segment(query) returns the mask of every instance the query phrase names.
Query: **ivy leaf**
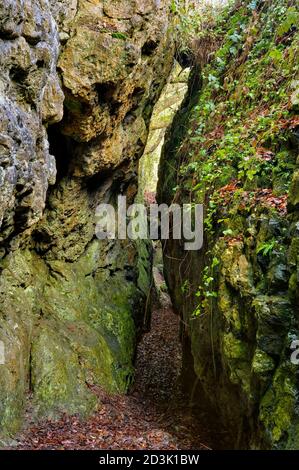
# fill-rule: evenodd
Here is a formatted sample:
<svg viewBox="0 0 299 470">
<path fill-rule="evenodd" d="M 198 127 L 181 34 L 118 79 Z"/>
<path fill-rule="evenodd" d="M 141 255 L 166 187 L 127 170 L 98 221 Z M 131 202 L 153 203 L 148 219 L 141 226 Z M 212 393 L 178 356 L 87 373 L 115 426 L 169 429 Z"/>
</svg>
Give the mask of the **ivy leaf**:
<svg viewBox="0 0 299 470">
<path fill-rule="evenodd" d="M 271 50 L 270 49 L 269 56 L 275 63 L 279 63 L 283 58 L 283 53 L 279 49 L 275 48 Z"/>
<path fill-rule="evenodd" d="M 212 263 L 212 269 L 216 267 L 220 264 L 220 260 L 219 262 L 218 258 L 214 257 Z"/>
<path fill-rule="evenodd" d="M 273 240 L 272 241 L 261 244 L 257 249 L 257 254 L 261 253 L 262 251 L 263 256 L 267 256 L 274 248 L 276 244 L 276 242 L 277 241 Z"/>
<path fill-rule="evenodd" d="M 277 33 L 279 37 L 283 36 L 289 31 L 292 26 L 296 26 L 298 24 L 299 20 L 299 13 L 296 9 L 295 7 L 290 7 L 287 11 L 286 18 L 282 23 L 277 30 Z"/>
<path fill-rule="evenodd" d="M 225 236 L 229 236 L 233 235 L 233 230 L 229 229 L 225 230 L 223 232 L 224 237 Z"/>
<path fill-rule="evenodd" d="M 207 291 L 206 293 L 206 297 L 209 298 L 217 298 L 218 296 L 217 292 L 214 291 L 210 292 L 212 291 Z"/>
</svg>

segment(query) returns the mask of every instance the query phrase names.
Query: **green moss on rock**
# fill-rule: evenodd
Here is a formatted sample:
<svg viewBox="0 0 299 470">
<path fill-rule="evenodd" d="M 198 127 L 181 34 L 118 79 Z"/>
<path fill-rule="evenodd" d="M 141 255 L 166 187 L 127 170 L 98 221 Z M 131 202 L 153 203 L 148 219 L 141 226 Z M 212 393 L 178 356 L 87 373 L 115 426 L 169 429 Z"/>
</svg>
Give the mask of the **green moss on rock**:
<svg viewBox="0 0 299 470">
<path fill-rule="evenodd" d="M 221 44 L 211 60 L 198 64 L 191 74 L 189 93 L 167 136 L 160 167 L 159 202 L 205 203 L 205 233 L 203 250 L 186 254 L 178 241 L 170 240 L 164 246 L 164 259 L 167 282 L 175 308 L 183 317 L 183 337 L 187 346 L 190 340 L 195 371 L 209 400 L 223 421 L 234 433 L 235 447 L 272 448 L 295 448 L 299 443 L 294 433 L 298 428 L 298 374 L 290 362 L 290 332 L 299 338 L 298 321 L 298 265 L 298 139 L 294 126 L 297 121 L 293 78 L 296 73 L 299 40 L 298 33 L 289 26 L 284 33 L 289 40 L 278 39 L 276 31 L 288 23 L 290 2 L 278 0 L 264 4 L 262 9 L 248 0 L 226 9 L 213 32 Z M 188 284 L 188 295 L 181 291 Z"/>
</svg>

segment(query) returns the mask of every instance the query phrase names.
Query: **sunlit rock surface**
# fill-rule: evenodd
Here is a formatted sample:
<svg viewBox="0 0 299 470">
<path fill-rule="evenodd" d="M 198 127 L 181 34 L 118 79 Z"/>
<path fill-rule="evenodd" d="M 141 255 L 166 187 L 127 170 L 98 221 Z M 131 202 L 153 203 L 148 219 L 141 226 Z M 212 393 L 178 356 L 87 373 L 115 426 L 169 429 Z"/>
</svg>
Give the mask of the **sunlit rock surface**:
<svg viewBox="0 0 299 470">
<path fill-rule="evenodd" d="M 184 69 L 176 62 L 168 81 L 154 109 L 150 125 L 150 130 L 145 150 L 143 156 L 139 161 L 138 182 L 138 197 L 139 201 L 145 200 L 154 201 L 158 180 L 158 169 L 166 131 L 180 107 L 188 89 L 188 80 L 190 69 Z"/>
</svg>

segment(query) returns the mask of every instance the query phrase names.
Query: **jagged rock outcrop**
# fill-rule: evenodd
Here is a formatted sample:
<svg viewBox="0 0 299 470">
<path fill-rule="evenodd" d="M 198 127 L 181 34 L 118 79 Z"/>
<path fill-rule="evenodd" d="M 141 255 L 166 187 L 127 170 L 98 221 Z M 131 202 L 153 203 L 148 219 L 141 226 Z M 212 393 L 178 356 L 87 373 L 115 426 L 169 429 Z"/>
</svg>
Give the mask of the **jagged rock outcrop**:
<svg viewBox="0 0 299 470">
<path fill-rule="evenodd" d="M 43 213 L 48 185 L 55 183 L 56 173 L 55 159 L 50 154 L 45 125 L 61 120 L 63 112 L 63 95 L 56 70 L 59 48 L 59 41 L 56 25 L 46 2 L 3 1 L 0 7 L 1 73 L 0 77 L 1 109 L 1 129 L 0 180 L 1 184 L 0 207 L 1 241 L 27 229 L 37 222 Z"/>
<path fill-rule="evenodd" d="M 201 251 L 185 252 L 181 241 L 171 240 L 164 244 L 165 274 L 175 308 L 182 317 L 182 338 L 187 349 L 190 343 L 195 372 L 208 400 L 212 403 L 227 430 L 232 433 L 236 448 L 245 447 L 299 449 L 299 420 L 298 411 L 299 367 L 291 362 L 291 341 L 299 338 L 298 323 L 299 286 L 298 125 L 298 81 L 294 81 L 297 67 L 298 39 L 297 26 L 299 14 L 293 1 L 260 2 L 239 1 L 233 11 L 228 11 L 220 21 L 213 37 L 221 46 L 210 63 L 195 68 L 191 77 L 189 95 L 167 136 L 160 168 L 159 201 L 166 203 L 200 203 L 205 205 L 204 247 Z M 197 391 L 192 397 L 203 401 L 203 395 Z"/>
<path fill-rule="evenodd" d="M 20 425 L 28 391 L 32 392 L 34 408 L 39 415 L 54 415 L 61 412 L 86 414 L 97 405 L 89 386 L 99 385 L 112 392 L 126 390 L 131 381 L 137 331 L 142 327 L 144 302 L 148 289 L 150 254 L 146 246 L 128 241 L 99 241 L 95 235 L 95 208 L 101 202 L 115 202 L 118 194 L 126 195 L 129 203 L 133 202 L 137 188 L 137 162 L 144 149 L 152 110 L 171 69 L 173 57 L 169 34 L 170 16 L 169 1 L 122 1 L 46 0 L 16 1 L 4 0 L 0 7 L 0 104 L 1 108 L 0 135 L 0 337 L 5 349 L 5 364 L 0 364 L 0 434 L 14 433 Z"/>
</svg>

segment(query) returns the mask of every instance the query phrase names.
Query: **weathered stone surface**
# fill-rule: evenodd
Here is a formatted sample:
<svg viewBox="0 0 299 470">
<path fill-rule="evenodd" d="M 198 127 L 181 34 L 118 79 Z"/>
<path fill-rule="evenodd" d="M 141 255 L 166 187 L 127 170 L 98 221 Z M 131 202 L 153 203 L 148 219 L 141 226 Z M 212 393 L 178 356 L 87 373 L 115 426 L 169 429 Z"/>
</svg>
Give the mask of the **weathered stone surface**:
<svg viewBox="0 0 299 470">
<path fill-rule="evenodd" d="M 50 156 L 45 124 L 59 121 L 62 117 L 63 97 L 56 70 L 59 49 L 58 32 L 47 1 L 3 1 L 0 7 L 0 103 L 1 110 L 0 135 L 0 223 L 1 231 L 0 240 L 2 241 L 16 232 L 21 231 L 35 224 L 41 216 L 44 208 L 48 185 L 55 183 L 56 171 L 54 157 Z"/>
<path fill-rule="evenodd" d="M 198 252 L 185 252 L 180 241 L 168 240 L 164 247 L 165 274 L 175 308 L 182 317 L 182 336 L 186 349 L 191 344 L 195 372 L 206 394 L 207 401 L 212 404 L 229 432 L 233 434 L 235 448 L 279 448 L 298 449 L 298 366 L 291 362 L 291 342 L 299 338 L 298 321 L 299 290 L 298 155 L 297 132 L 290 126 L 283 130 L 272 131 L 279 120 L 270 113 L 289 108 L 288 120 L 293 120 L 293 110 L 284 104 L 289 98 L 296 62 L 288 59 L 298 47 L 298 37 L 294 36 L 284 47 L 285 68 L 286 72 L 275 96 L 263 87 L 263 73 L 280 77 L 281 69 L 274 69 L 270 63 L 265 67 L 268 52 L 264 42 L 265 25 L 269 20 L 274 31 L 285 17 L 276 17 L 273 1 L 259 17 L 259 27 L 253 34 L 251 46 L 260 52 L 245 55 L 243 42 L 248 36 L 241 33 L 235 56 L 231 56 L 231 32 L 245 19 L 248 29 L 254 22 L 255 13 L 247 9 L 247 2 L 241 2 L 233 12 L 224 19 L 229 28 L 222 41 L 222 46 L 216 53 L 216 60 L 205 66 L 202 76 L 197 68 L 192 71 L 188 96 L 167 135 L 160 168 L 159 201 L 170 204 L 174 200 L 180 204 L 192 202 L 205 204 L 205 236 L 203 249 Z M 263 172 L 259 166 L 259 159 L 253 160 L 257 141 L 268 149 L 272 161 Z M 259 114 L 264 119 L 263 95 L 270 110 L 262 130 L 258 128 Z M 274 4 L 287 10 L 289 3 L 275 0 Z M 245 86 L 252 87 L 252 97 L 247 101 Z M 265 202 L 263 197 L 264 192 L 270 198 Z M 270 38 L 268 47 L 274 47 Z M 242 174 L 240 168 L 248 166 Z M 204 398 L 201 394 L 198 398 L 202 402 Z M 286 90 L 284 99 L 281 90 Z"/>
<path fill-rule="evenodd" d="M 67 111 L 62 127 L 62 132 L 78 142 L 89 142 L 88 147 L 78 146 L 73 170 L 76 175 L 91 175 L 104 169 L 114 168 L 124 161 L 134 159 L 144 147 L 151 109 L 146 104 L 152 102 L 161 88 L 157 77 L 162 76 L 166 66 L 171 68 L 172 58 L 171 51 L 166 54 L 166 44 L 168 40 L 167 28 L 169 24 L 167 20 L 168 2 L 147 2 L 119 1 L 115 3 L 98 2 L 79 2 L 78 10 L 72 25 L 72 36 L 67 42 L 59 61 L 59 68 L 61 72 L 66 95 L 66 107 Z M 136 15 L 140 18 L 136 27 Z"/>
<path fill-rule="evenodd" d="M 144 305 L 150 281 L 151 254 L 146 246 L 128 241 L 98 241 L 95 235 L 95 208 L 101 202 L 116 203 L 117 194 L 127 195 L 129 204 L 133 202 L 137 191 L 137 162 L 144 149 L 152 110 L 172 67 L 172 44 L 168 34 L 170 16 L 169 1 L 152 2 L 122 1 L 47 0 L 5 1 L 0 4 L 0 225 L 0 339 L 5 345 L 5 364 L 0 366 L 0 435 L 14 433 L 20 425 L 28 391 L 32 392 L 34 408 L 37 415 L 57 416 L 61 412 L 85 414 L 95 408 L 96 402 L 88 386 L 97 384 L 112 392 L 126 392 L 134 374 L 133 363 L 137 336 L 143 325 Z"/>
<path fill-rule="evenodd" d="M 158 179 L 158 168 L 166 131 L 168 127 L 171 123 L 175 114 L 178 110 L 183 100 L 188 88 L 188 78 L 190 69 L 183 70 L 176 61 L 172 72 L 160 98 L 154 109 L 150 125 L 150 130 L 145 150 L 143 156 L 139 161 L 138 178 L 138 198 L 141 202 L 148 197 L 155 197 Z"/>
</svg>

